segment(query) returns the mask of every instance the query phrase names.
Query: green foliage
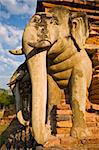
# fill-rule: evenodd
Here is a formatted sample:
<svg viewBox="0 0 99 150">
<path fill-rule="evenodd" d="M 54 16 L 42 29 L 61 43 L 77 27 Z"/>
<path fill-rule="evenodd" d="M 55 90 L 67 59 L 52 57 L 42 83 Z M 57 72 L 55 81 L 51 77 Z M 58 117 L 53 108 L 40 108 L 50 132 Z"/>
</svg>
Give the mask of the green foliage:
<svg viewBox="0 0 99 150">
<path fill-rule="evenodd" d="M 5 105 L 6 106 L 14 103 L 13 96 L 8 94 L 8 91 L 4 90 L 3 89 L 1 93 L 0 91 L 0 105 Z"/>
</svg>

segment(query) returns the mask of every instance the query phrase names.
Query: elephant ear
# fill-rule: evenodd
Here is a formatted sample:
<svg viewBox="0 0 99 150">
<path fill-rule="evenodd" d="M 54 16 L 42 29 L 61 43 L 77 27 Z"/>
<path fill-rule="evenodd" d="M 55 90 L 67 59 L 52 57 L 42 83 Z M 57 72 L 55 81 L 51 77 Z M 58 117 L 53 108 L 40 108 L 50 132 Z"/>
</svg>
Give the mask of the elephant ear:
<svg viewBox="0 0 99 150">
<path fill-rule="evenodd" d="M 89 32 L 88 21 L 86 13 L 79 12 L 75 13 L 73 12 L 71 15 L 71 34 L 73 38 L 76 42 L 79 48 L 82 49 L 83 45 L 84 47 L 85 42 L 89 35 Z"/>
</svg>

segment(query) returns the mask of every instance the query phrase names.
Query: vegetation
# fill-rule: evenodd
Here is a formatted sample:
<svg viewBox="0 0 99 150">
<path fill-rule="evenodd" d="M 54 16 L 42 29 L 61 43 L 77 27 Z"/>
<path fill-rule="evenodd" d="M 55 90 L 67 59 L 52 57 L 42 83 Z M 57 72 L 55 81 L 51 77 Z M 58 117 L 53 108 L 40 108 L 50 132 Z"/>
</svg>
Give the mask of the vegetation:
<svg viewBox="0 0 99 150">
<path fill-rule="evenodd" d="M 7 123 L 0 126 L 0 135 L 6 130 L 9 125 L 9 123 Z"/>
<path fill-rule="evenodd" d="M 8 90 L 0 89 L 0 105 L 1 109 L 3 106 L 7 106 L 14 103 L 13 97 L 11 94 L 10 95 Z"/>
</svg>

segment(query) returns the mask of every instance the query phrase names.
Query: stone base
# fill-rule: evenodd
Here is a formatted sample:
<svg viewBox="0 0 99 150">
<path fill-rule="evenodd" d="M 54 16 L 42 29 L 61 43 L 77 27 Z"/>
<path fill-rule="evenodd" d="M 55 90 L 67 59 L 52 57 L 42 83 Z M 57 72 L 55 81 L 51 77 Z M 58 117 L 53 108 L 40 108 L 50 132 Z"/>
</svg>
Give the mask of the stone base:
<svg viewBox="0 0 99 150">
<path fill-rule="evenodd" d="M 74 148 L 78 148 L 82 147 L 82 148 L 86 147 L 90 146 L 88 147 L 94 146 L 94 148 L 98 148 L 97 150 L 99 149 L 99 141 L 99 137 L 94 137 L 87 139 L 79 140 L 75 138 L 73 138 L 69 136 L 70 137 L 58 138 L 60 137 L 56 138 L 52 139 L 54 138 L 51 139 L 45 144 L 43 149 L 46 150 L 44 149 L 48 150 L 46 149 L 50 150 L 51 148 L 55 148 L 56 147 L 61 150 L 63 148 L 67 149 L 65 148 L 72 148 L 69 150 L 72 150 Z"/>
</svg>

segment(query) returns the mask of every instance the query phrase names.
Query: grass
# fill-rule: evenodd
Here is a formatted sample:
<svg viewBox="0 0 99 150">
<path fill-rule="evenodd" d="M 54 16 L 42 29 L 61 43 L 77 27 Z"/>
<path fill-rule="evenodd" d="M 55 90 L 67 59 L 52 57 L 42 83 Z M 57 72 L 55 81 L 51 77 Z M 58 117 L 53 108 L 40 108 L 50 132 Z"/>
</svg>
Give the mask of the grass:
<svg viewBox="0 0 99 150">
<path fill-rule="evenodd" d="M 0 110 L 0 118 L 2 118 L 4 113 L 4 110 Z"/>
<path fill-rule="evenodd" d="M 4 131 L 5 132 L 9 125 L 9 123 L 7 123 L 5 124 L 0 126 L 0 147 L 2 144 L 2 142 L 3 144 L 6 138 L 6 135 L 4 134 L 3 136 Z"/>
<path fill-rule="evenodd" d="M 6 130 L 9 125 L 9 123 L 5 124 L 0 126 L 0 135 Z"/>
</svg>

